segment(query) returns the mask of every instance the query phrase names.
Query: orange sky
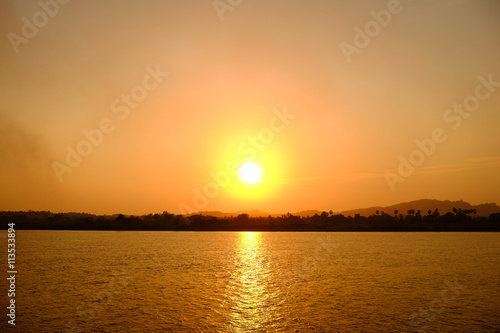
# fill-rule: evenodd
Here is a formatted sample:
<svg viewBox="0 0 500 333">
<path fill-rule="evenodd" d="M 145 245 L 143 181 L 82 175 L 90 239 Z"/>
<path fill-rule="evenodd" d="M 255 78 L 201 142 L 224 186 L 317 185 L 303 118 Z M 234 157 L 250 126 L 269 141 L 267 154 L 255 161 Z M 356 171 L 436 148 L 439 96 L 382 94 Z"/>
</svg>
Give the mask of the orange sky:
<svg viewBox="0 0 500 333">
<path fill-rule="evenodd" d="M 500 6 L 498 1 L 337 1 L 111 1 L 71 1 L 66 4 L 48 0 L 44 10 L 37 1 L 10 1 L 0 3 L 1 50 L 0 111 L 0 210 L 39 210 L 137 214 L 199 210 L 232 211 L 258 209 L 273 213 L 314 209 L 337 211 L 425 198 L 468 201 L 472 203 L 500 202 L 500 132 L 498 128 L 500 117 Z M 262 182 L 251 187 L 227 171 L 252 158 L 263 170 Z M 68 149 L 80 155 L 68 157 Z"/>
</svg>

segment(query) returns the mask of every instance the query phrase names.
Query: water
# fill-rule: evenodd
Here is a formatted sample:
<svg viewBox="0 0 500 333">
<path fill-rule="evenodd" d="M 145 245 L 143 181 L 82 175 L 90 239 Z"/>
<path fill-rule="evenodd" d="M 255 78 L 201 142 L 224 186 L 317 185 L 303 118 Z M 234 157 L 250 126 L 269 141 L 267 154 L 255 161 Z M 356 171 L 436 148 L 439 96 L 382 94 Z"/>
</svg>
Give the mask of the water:
<svg viewBox="0 0 500 333">
<path fill-rule="evenodd" d="M 23 332 L 387 332 L 500 332 L 500 233 L 311 233 L 179 232 L 47 231 L 17 231 L 17 304 L 16 331 Z M 1 327 L 7 326 L 5 316 Z"/>
</svg>

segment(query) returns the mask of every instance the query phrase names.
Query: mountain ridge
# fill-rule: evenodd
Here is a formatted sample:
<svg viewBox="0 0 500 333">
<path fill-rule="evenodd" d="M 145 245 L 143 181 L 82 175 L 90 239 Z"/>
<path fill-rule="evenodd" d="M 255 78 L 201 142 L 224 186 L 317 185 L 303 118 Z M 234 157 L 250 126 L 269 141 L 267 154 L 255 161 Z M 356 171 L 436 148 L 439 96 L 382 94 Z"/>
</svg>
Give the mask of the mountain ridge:
<svg viewBox="0 0 500 333">
<path fill-rule="evenodd" d="M 436 208 L 442 214 L 447 212 L 451 212 L 453 208 L 462 209 L 477 209 L 476 216 L 488 216 L 493 213 L 500 213 L 500 207 L 495 203 L 485 203 L 477 205 L 473 205 L 465 201 L 461 200 L 452 201 L 450 200 L 424 199 L 419 199 L 386 206 L 376 206 L 340 211 L 331 211 L 335 214 L 341 214 L 345 216 L 352 216 L 359 214 L 362 216 L 368 216 L 376 214 L 377 209 L 381 215 L 382 212 L 390 215 L 394 215 L 394 211 L 398 209 L 398 214 L 407 215 L 407 211 L 411 209 L 416 211 L 420 210 L 422 215 L 426 215 L 429 209 L 433 212 Z M 276 217 L 287 213 L 277 214 L 271 214 L 264 211 L 254 209 L 249 211 L 239 211 L 230 213 L 218 211 L 201 211 L 189 215 L 198 215 L 220 217 L 224 217 L 237 216 L 241 214 L 247 214 L 251 217 L 266 217 L 271 216 Z M 323 211 L 317 210 L 305 210 L 292 213 L 292 215 L 304 217 L 316 215 L 320 215 Z"/>
</svg>

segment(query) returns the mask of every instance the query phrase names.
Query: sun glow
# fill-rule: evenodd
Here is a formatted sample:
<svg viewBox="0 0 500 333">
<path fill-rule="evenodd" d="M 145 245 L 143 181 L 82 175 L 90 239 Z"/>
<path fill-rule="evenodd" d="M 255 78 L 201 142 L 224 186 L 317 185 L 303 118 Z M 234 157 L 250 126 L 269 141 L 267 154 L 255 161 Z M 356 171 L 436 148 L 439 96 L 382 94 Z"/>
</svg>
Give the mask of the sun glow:
<svg viewBox="0 0 500 333">
<path fill-rule="evenodd" d="M 268 202 L 269 196 L 281 188 L 281 179 L 287 178 L 287 170 L 283 164 L 281 153 L 271 146 L 260 152 L 258 158 L 252 159 L 248 159 L 242 158 L 241 154 L 236 149 L 227 149 L 230 153 L 221 153 L 221 157 L 219 163 L 211 168 L 218 170 L 224 170 L 231 178 L 227 185 L 221 189 L 221 199 L 231 202 L 236 207 L 241 207 L 241 210 L 248 206 L 257 207 L 264 207 L 263 203 Z"/>
<path fill-rule="evenodd" d="M 262 171 L 261 167 L 257 164 L 252 162 L 249 162 L 244 164 L 239 168 L 238 173 L 239 176 L 242 181 L 248 184 L 254 184 L 260 181 L 260 180 L 262 176 Z"/>
</svg>

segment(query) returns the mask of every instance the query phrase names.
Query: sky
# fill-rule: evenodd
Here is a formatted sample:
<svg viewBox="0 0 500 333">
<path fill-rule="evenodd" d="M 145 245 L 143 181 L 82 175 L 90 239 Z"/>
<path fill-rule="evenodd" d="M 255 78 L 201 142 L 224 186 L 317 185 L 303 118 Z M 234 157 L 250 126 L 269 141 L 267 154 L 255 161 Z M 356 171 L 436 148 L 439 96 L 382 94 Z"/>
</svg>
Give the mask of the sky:
<svg viewBox="0 0 500 333">
<path fill-rule="evenodd" d="M 256 209 L 272 213 L 294 212 L 311 209 L 338 211 L 421 199 L 464 200 L 474 204 L 500 201 L 500 127 L 500 2 L 493 0 L 416 1 L 228 0 L 204 1 L 96 1 L 0 1 L 0 202 L 0 210 L 41 210 L 103 214 L 191 213 L 198 210 L 231 212 Z M 238 177 L 237 168 L 250 160 L 262 168 L 262 177 L 257 184 L 246 184 Z"/>
</svg>

